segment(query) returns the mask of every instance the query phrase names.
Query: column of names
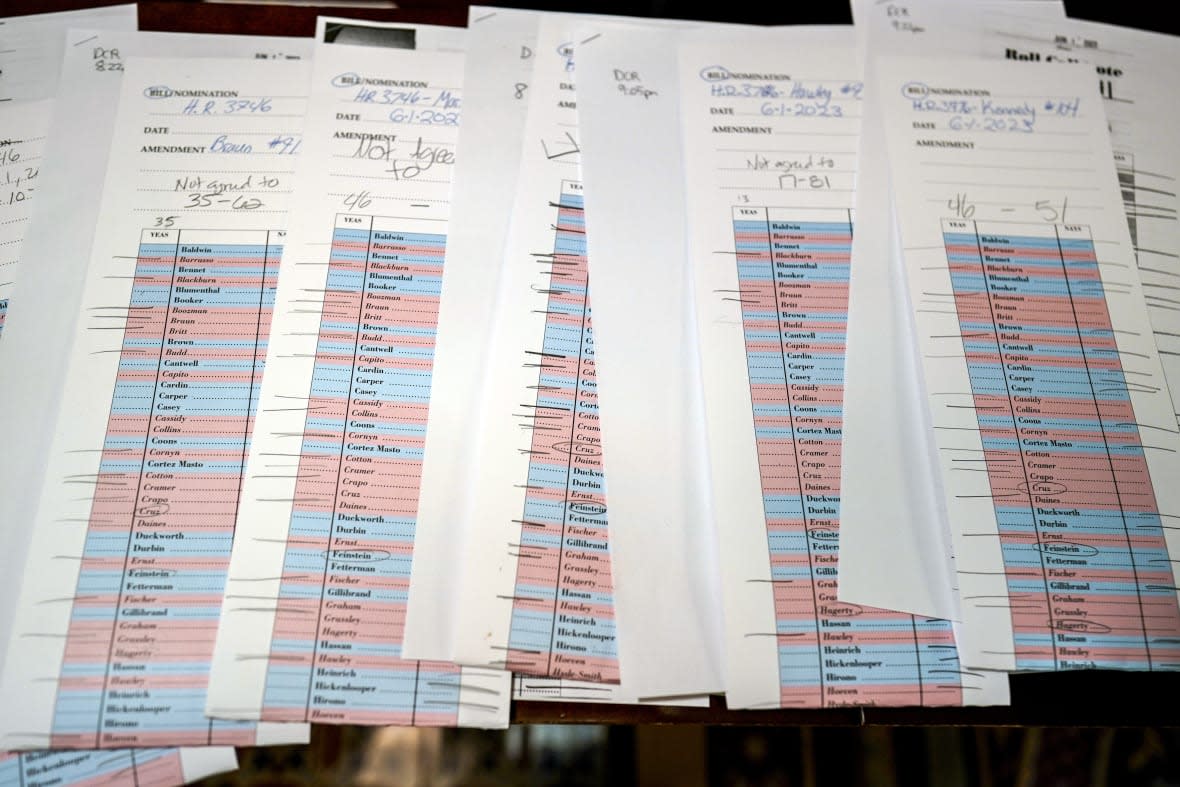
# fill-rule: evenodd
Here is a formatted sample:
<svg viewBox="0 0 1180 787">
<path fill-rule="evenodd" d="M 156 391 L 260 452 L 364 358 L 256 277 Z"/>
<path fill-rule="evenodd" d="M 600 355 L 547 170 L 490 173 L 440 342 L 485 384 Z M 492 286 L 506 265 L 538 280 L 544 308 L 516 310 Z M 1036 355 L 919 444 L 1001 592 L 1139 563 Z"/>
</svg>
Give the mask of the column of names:
<svg viewBox="0 0 1180 787">
<path fill-rule="evenodd" d="M 734 207 L 733 226 L 755 437 L 758 450 L 780 674 L 780 702 L 783 707 L 859 705 L 959 705 L 962 699 L 953 634 L 949 623 L 837 601 L 843 378 L 852 233 L 850 211 L 840 209 Z"/>
<path fill-rule="evenodd" d="M 615 630 L 605 487 L 599 430 L 582 190 L 580 182 L 564 181 L 558 203 L 553 252 L 538 256 L 538 262 L 549 270 L 543 343 L 526 361 L 538 368 L 537 397 L 524 416 L 531 433 L 528 476 L 520 525 L 517 566 L 506 667 L 518 673 L 601 683 L 619 683 L 619 667 Z"/>
<path fill-rule="evenodd" d="M 401 645 L 411 563 L 445 243 L 440 221 L 339 214 L 335 223 L 305 427 L 264 697 L 263 718 L 279 721 L 453 726 L 457 723 L 461 672 L 454 664 L 402 660 Z"/>
<path fill-rule="evenodd" d="M 208 720 L 204 715 L 205 691 L 233 536 L 238 497 L 265 352 L 282 239 L 280 231 L 144 230 L 129 303 L 102 309 L 94 316 L 95 330 L 120 329 L 124 334 L 112 405 L 96 477 L 76 479 L 96 486 L 56 700 L 52 746 L 66 748 L 201 744 L 251 744 L 254 739 L 254 724 Z"/>
</svg>

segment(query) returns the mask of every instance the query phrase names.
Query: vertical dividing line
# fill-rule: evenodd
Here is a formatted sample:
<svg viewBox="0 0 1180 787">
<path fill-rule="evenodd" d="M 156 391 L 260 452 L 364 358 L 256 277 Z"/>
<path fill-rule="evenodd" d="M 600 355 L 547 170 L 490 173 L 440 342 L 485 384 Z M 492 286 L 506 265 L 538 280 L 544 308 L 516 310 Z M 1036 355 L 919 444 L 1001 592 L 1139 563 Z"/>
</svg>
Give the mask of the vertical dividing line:
<svg viewBox="0 0 1180 787">
<path fill-rule="evenodd" d="M 1103 440 L 1106 462 L 1111 474 L 1112 485 L 1118 504 L 1136 590 L 1140 626 L 1143 633 L 1145 654 L 1147 658 L 1149 671 L 1153 669 L 1151 652 L 1144 615 L 1142 597 L 1138 575 L 1134 548 L 1130 539 L 1125 510 L 1111 454 L 1110 446 L 1105 429 L 1104 418 L 1100 408 L 1088 359 L 1086 347 L 1081 332 L 1067 267 L 1065 262 L 1057 225 L 1054 225 L 1058 251 L 1080 348 L 1092 399 L 1094 403 L 1096 418 Z M 1119 370 L 1122 375 L 1121 359 L 1119 360 Z M 1128 403 L 1133 407 L 1128 392 Z M 1105 293 L 1103 288 L 1103 300 L 1105 305 Z M 1118 358 L 1116 342 L 1116 359 Z"/>
<path fill-rule="evenodd" d="M 752 386 L 750 393 L 751 409 L 751 423 L 754 429 L 755 447 L 755 456 L 759 466 L 760 490 L 763 496 L 762 500 L 764 527 L 767 539 L 766 543 L 767 573 L 772 596 L 775 658 L 779 673 L 776 677 L 779 688 L 779 703 L 781 707 L 782 679 L 782 671 L 783 667 L 778 632 L 778 614 L 772 552 L 770 545 L 768 515 L 765 503 L 765 491 L 761 465 L 761 458 L 757 444 L 757 435 L 758 421 Z M 738 231 L 737 220 L 731 216 L 733 224 L 735 254 L 734 258 L 738 285 L 738 300 L 742 321 L 742 340 L 747 362 L 747 381 L 750 386 L 754 384 L 749 378 L 749 351 L 746 335 L 746 298 L 741 267 L 741 253 L 738 249 Z M 763 206 L 764 222 L 768 229 L 767 240 L 767 256 L 769 264 L 773 264 L 769 231 L 768 209 Z M 775 310 L 777 316 L 777 294 L 774 294 Z M 819 636 L 817 629 L 817 649 Z M 779 324 L 776 316 L 776 327 Z"/>
<path fill-rule="evenodd" d="M 922 669 L 920 646 L 916 624 L 916 616 L 911 614 L 910 619 L 915 648 L 915 654 L 918 678 L 917 682 L 919 693 L 919 706 L 924 706 L 924 687 Z"/>
<path fill-rule="evenodd" d="M 416 719 L 418 692 L 418 688 L 420 677 L 421 661 L 414 661 L 414 671 L 413 689 L 411 701 L 411 715 L 410 726 L 415 726 Z"/>
<path fill-rule="evenodd" d="M 589 275 L 587 271 L 582 294 L 582 311 L 577 354 L 573 404 L 571 411 L 569 447 L 566 460 L 567 468 L 557 566 L 557 573 L 555 579 L 553 609 L 551 620 L 551 629 L 550 644 L 548 649 L 546 674 L 551 671 L 555 645 L 558 593 L 562 576 L 562 563 L 564 555 L 564 542 L 569 513 L 569 498 L 572 473 L 573 439 L 576 428 L 577 409 L 581 391 L 583 357 L 588 307 L 588 283 Z M 566 205 L 565 210 L 580 210 Z M 560 207 L 559 209 L 558 227 L 560 227 Z"/>
<path fill-rule="evenodd" d="M 135 749 L 129 749 L 129 753 L 131 762 L 131 774 L 134 787 L 139 787 L 139 776 L 137 770 L 137 764 L 135 758 Z"/>
<path fill-rule="evenodd" d="M 236 494 L 233 509 L 233 527 L 236 534 L 236 522 L 239 510 L 244 473 L 248 457 L 251 412 L 258 362 L 258 344 L 260 339 L 263 305 L 266 288 L 266 273 L 269 254 L 269 243 L 270 231 L 266 231 L 263 247 L 262 266 L 259 284 L 259 295 L 250 380 L 245 405 L 245 418 L 242 431 L 242 445 L 241 458 L 237 473 Z M 210 717 L 208 745 L 212 745 L 213 728 L 215 720 Z"/>
<path fill-rule="evenodd" d="M 1023 448 L 1020 441 L 1020 433 L 1015 419 L 1013 402 L 998 334 L 998 325 L 990 290 L 987 281 L 987 272 L 984 266 L 983 254 L 977 222 L 972 221 L 973 229 L 977 248 L 983 293 L 988 303 L 996 349 L 996 355 L 999 360 L 1008 402 L 1008 409 L 1021 460 L 1021 465 L 1029 506 L 1029 513 L 1037 546 L 1037 550 L 1041 566 L 1041 574 L 1049 623 L 1050 637 L 1055 669 L 1059 667 L 1055 636 L 1056 629 L 1048 586 L 1047 570 L 1032 494 L 1032 488 Z M 1007 592 L 1011 618 L 1011 593 Z M 993 495 L 992 504 L 994 512 L 996 502 Z M 978 410 L 976 416 L 977 424 L 979 416 Z M 1000 519 L 997 514 L 997 527 Z M 985 448 L 985 466 L 987 452 Z M 989 469 L 989 487 L 991 478 Z M 1014 650 L 1019 650 L 1014 644 Z"/>
<path fill-rule="evenodd" d="M 171 277 L 160 335 L 160 345 L 157 357 L 156 372 L 148 412 L 136 489 L 134 497 L 123 566 L 121 573 L 120 586 L 111 626 L 111 630 L 102 688 L 99 699 L 99 712 L 95 740 L 95 748 L 101 748 L 101 733 L 105 710 L 105 700 L 109 687 L 113 651 L 119 614 L 124 596 L 122 587 L 126 580 L 126 576 L 129 565 L 130 548 L 135 532 L 135 520 L 137 508 L 133 505 L 139 501 L 144 477 L 144 466 L 148 443 L 150 438 L 155 399 L 158 391 L 166 333 L 175 283 L 181 234 L 181 230 L 176 230 L 176 238 L 171 269 Z M 134 298 L 135 284 L 133 279 L 131 298 Z M 123 341 L 126 342 L 126 328 Z M 101 457 L 99 478 L 101 478 Z M 120 365 L 123 357 L 120 352 Z"/>
<path fill-rule="evenodd" d="M 371 253 L 373 229 L 372 217 L 370 215 L 367 239 L 364 266 L 358 298 L 357 323 L 352 360 L 349 370 L 349 383 L 341 434 L 340 457 L 337 470 L 336 483 L 328 527 L 328 543 L 325 550 L 324 573 L 316 621 L 316 632 L 314 637 L 311 661 L 309 666 L 305 721 L 309 720 L 310 710 L 310 700 L 314 678 L 314 667 L 318 656 L 319 636 L 322 625 L 328 578 L 328 568 L 333 550 L 334 536 L 334 523 L 339 497 L 339 488 L 345 456 L 345 444 L 347 440 L 347 421 L 352 399 L 352 377 L 355 373 L 356 361 L 367 290 L 367 277 Z M 325 301 L 324 308 L 326 310 L 327 288 L 325 285 Z M 323 316 L 321 316 L 321 336 L 323 331 Z M 333 241 L 336 231 L 335 226 L 333 232 Z M 331 275 L 330 262 L 328 276 Z M 319 339 L 317 336 L 317 356 Z"/>
<path fill-rule="evenodd" d="M 266 237 L 263 248 L 262 270 L 259 285 L 258 310 L 257 308 L 251 375 L 245 407 L 245 421 L 242 432 L 242 445 L 241 464 L 239 468 L 237 490 L 238 498 L 235 502 L 234 509 L 234 518 L 235 526 L 240 503 L 240 497 L 246 463 L 248 459 L 248 454 L 250 438 L 250 414 L 252 406 L 259 359 L 258 355 L 262 320 L 266 290 L 266 277 L 270 246 L 270 231 L 266 231 Z"/>
</svg>

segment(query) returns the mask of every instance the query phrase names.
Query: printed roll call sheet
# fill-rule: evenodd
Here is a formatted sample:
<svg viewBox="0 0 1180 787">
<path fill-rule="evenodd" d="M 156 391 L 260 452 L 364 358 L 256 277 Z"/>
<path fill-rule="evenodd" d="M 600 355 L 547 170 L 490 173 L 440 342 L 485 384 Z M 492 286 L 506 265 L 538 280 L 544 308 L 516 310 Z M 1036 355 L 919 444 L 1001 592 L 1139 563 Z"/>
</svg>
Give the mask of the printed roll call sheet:
<svg viewBox="0 0 1180 787">
<path fill-rule="evenodd" d="M 574 81 L 574 48 L 565 19 L 544 18 L 537 37 L 537 58 L 525 125 L 523 155 L 511 225 L 504 252 L 496 322 L 488 343 L 488 374 L 474 458 L 481 468 L 473 493 L 455 645 L 459 662 L 499 667 L 527 675 L 612 684 L 620 683 L 620 670 L 607 525 L 609 516 L 598 427 L 597 401 Z"/>
<path fill-rule="evenodd" d="M 1180 317 L 1172 292 L 1180 276 L 1175 257 L 1180 246 L 1175 189 L 1177 154 L 1166 130 L 1174 124 L 1176 82 L 1169 63 L 1175 43 L 1173 37 L 1075 20 L 1030 17 L 1028 4 L 989 3 L 980 7 L 983 19 L 955 14 L 910 40 L 907 49 L 892 47 L 894 55 L 921 50 L 922 55 L 975 53 L 984 58 L 1019 62 L 1034 70 L 1051 69 L 1062 63 L 1091 63 L 1106 112 L 1124 206 L 1158 348 L 1176 408 L 1180 375 Z M 898 499 L 921 500 L 916 489 L 939 487 L 935 460 L 929 464 L 933 478 L 923 483 L 911 462 L 883 461 L 882 447 L 893 433 L 902 455 L 914 455 L 903 444 L 930 430 L 903 420 L 881 418 L 880 393 L 858 383 L 861 372 L 867 381 L 897 363 L 882 325 L 888 318 L 912 321 L 906 298 L 881 298 L 880 293 L 905 277 L 891 277 L 886 285 L 876 278 L 886 270 L 854 265 L 852 285 L 853 321 L 850 326 L 848 364 L 850 391 L 867 393 L 845 405 L 849 435 L 844 470 L 849 477 L 873 477 L 876 483 L 853 487 L 845 498 L 844 558 L 848 581 L 841 585 L 841 598 L 852 601 L 881 597 L 912 611 L 932 614 L 932 604 L 919 600 L 934 583 L 922 581 L 928 574 L 898 547 L 908 540 L 929 540 L 934 527 L 946 529 L 944 511 L 940 517 L 909 515 L 898 507 Z M 882 134 L 862 135 L 862 170 L 858 185 L 859 225 L 857 240 L 873 256 L 882 242 L 870 237 L 872 206 L 879 205 L 885 213 L 884 192 L 873 188 L 869 160 L 887 172 Z M 885 510 L 905 526 L 886 530 L 877 527 Z M 905 400 L 924 403 L 925 395 L 920 388 Z M 918 365 L 916 346 L 903 362 Z M 888 22 L 883 16 L 873 34 Z M 1034 6 L 1048 10 L 1050 3 Z"/>
<path fill-rule="evenodd" d="M 1178 88 L 1174 63 L 1176 37 L 1076 20 L 1031 22 L 1011 20 L 991 28 L 981 42 L 981 55 L 1023 63 L 1031 69 L 1051 68 L 1060 63 L 1090 63 L 1108 121 L 1124 210 L 1160 357 L 1172 396 L 1174 413 L 1180 413 L 1180 311 L 1176 307 L 1175 289 L 1180 281 L 1180 229 L 1175 183 L 1180 174 L 1180 154 L 1171 142 L 1169 131 L 1176 123 Z"/>
<path fill-rule="evenodd" d="M 108 218 L 98 229 L 86 278 L 58 423 L 35 517 L 30 549 L 7 653 L 0 705 L 27 709 L 0 719 L 0 745 L 9 748 L 93 748 L 298 742 L 306 740 L 307 726 L 211 721 L 204 716 L 205 691 L 233 532 L 238 493 L 265 350 L 294 156 L 300 144 L 307 66 L 300 63 L 145 59 L 127 63 L 100 214 Z"/>
<path fill-rule="evenodd" d="M 251 447 L 207 710 L 212 716 L 333 723 L 503 727 L 508 723 L 509 674 L 461 667 L 447 662 L 402 659 L 402 633 L 414 540 L 440 286 L 443 277 L 451 176 L 461 113 L 461 55 L 320 44 L 316 51 L 304 160 L 298 177 L 297 198 L 275 309 L 281 324 L 269 347 L 255 440 Z"/>
<path fill-rule="evenodd" d="M 33 136 L 4 155 L 12 172 L 11 213 L 0 225 L 0 254 L 8 263 L 0 271 L 0 291 L 20 294 L 5 299 L 3 325 L 8 328 L 0 345 L 0 368 L 37 369 L 37 375 L 0 374 L 0 430 L 23 450 L 0 456 L 0 496 L 13 523 L 31 520 L 50 442 L 43 437 L 53 432 L 86 267 L 97 221 L 107 157 L 94 152 L 110 148 L 121 80 L 126 59 L 135 55 L 296 59 L 311 50 L 311 41 L 243 36 L 216 36 L 71 29 L 66 35 L 58 101 L 62 122 L 50 124 L 43 144 Z M 3 569 L 3 593 L 16 596 L 27 550 L 27 527 L 0 531 L 0 552 L 11 562 Z M 4 108 L 20 107 L 21 122 L 30 122 L 33 104 L 3 104 Z M 0 641 L 7 641 L 7 619 L 0 626 Z M 74 117 L 86 117 L 86 124 L 74 122 Z"/>
<path fill-rule="evenodd" d="M 714 495 L 717 508 L 726 630 L 727 702 L 731 708 L 826 707 L 854 704 L 901 705 L 997 704 L 1007 702 L 1006 677 L 962 670 L 951 623 L 837 601 L 844 342 L 847 322 L 849 263 L 854 217 L 851 211 L 863 90 L 851 48 L 807 49 L 807 31 L 790 31 L 790 56 L 783 54 L 785 41 L 774 48 L 682 46 L 680 71 L 692 267 L 694 271 Z"/>
<path fill-rule="evenodd" d="M 620 639 L 620 657 L 629 667 L 627 680 L 656 696 L 720 690 L 723 685 L 720 594 L 698 354 L 694 348 L 672 353 L 668 348 L 696 346 L 688 260 L 679 111 L 678 45 L 681 41 L 776 40 L 781 29 L 711 24 L 676 31 L 595 21 L 576 30 L 579 100 L 586 110 L 578 114 L 591 276 L 599 299 L 596 336 L 596 379 L 600 384 L 599 413 L 605 468 L 616 480 L 611 489 L 612 564 L 620 576 L 615 591 L 619 620 L 644 620 L 641 630 Z M 816 40 L 848 44 L 853 36 L 850 27 L 810 28 Z"/>
<path fill-rule="evenodd" d="M 233 747 L 204 747 L 192 749 L 132 749 L 108 751 L 70 751 L 14 753 L 0 754 L 0 785 L 27 787 L 38 785 L 100 785 L 106 787 L 172 787 L 236 769 L 237 761 Z"/>
<path fill-rule="evenodd" d="M 864 100 L 855 204 L 859 226 L 853 242 L 845 371 L 843 478 L 848 480 L 842 500 L 842 578 L 839 599 L 936 617 L 958 619 L 958 599 L 947 518 L 927 416 L 916 345 L 894 228 L 891 187 L 881 123 L 879 97 L 870 85 Z M 985 29 L 1005 13 L 1064 17 L 1064 5 L 1054 1 L 1029 3 L 1025 0 L 943 4 L 930 0 L 908 0 L 898 4 L 866 3 L 857 15 L 863 71 L 870 74 L 878 56 L 916 52 L 960 52 L 973 46 L 974 38 L 961 36 L 963 29 Z"/>
<path fill-rule="evenodd" d="M 955 548 L 964 623 L 961 649 L 966 665 L 1011 670 L 1057 670 L 1082 668 L 1175 669 L 1180 663 L 1180 619 L 1172 558 L 1178 553 L 1180 442 L 1141 287 L 1092 66 L 1036 70 L 1014 62 L 882 59 L 878 74 L 907 275 Z"/>
</svg>

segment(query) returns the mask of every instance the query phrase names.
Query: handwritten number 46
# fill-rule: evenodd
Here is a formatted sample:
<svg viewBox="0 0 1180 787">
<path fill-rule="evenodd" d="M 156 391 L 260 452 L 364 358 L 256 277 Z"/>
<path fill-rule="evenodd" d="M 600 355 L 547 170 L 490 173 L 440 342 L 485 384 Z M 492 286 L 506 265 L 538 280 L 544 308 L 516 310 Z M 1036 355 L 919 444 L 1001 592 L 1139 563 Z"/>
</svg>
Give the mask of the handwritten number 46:
<svg viewBox="0 0 1180 787">
<path fill-rule="evenodd" d="M 366 191 L 355 193 L 350 193 L 344 198 L 343 203 L 346 207 L 350 209 L 362 210 L 368 207 L 371 203 L 370 193 Z"/>
</svg>

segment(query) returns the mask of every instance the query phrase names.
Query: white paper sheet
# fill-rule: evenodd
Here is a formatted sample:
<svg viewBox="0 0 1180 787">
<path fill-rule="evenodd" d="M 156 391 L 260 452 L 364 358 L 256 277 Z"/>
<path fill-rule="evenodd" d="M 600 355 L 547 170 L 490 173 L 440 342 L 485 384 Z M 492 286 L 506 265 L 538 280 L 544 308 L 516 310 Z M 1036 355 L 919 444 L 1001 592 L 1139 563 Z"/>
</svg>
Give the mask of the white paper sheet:
<svg viewBox="0 0 1180 787">
<path fill-rule="evenodd" d="M 710 707 L 709 695 L 682 697 L 663 696 L 652 699 L 644 699 L 628 692 L 626 684 L 614 685 L 600 684 L 549 678 L 515 675 L 513 679 L 513 699 L 531 701 L 650 705 L 658 705 L 676 707 Z"/>
<path fill-rule="evenodd" d="M 473 7 L 470 16 L 473 33 L 466 69 L 464 110 L 468 129 L 478 129 L 478 135 L 461 135 L 455 182 L 463 184 L 454 195 L 452 231 L 448 244 L 446 277 L 440 307 L 439 349 L 434 370 L 435 392 L 427 434 L 419 524 L 407 622 L 406 654 L 434 658 L 453 655 L 454 618 L 461 603 L 456 597 L 465 538 L 458 522 L 469 519 L 467 490 L 480 463 L 469 461 L 472 448 L 471 435 L 477 431 L 487 349 L 484 342 L 469 339 L 489 334 L 500 270 L 497 263 L 509 226 L 512 202 L 501 197 L 514 190 L 521 161 L 521 144 L 541 13 Z M 637 703 L 639 695 L 630 687 L 587 684 L 571 680 L 529 679 L 527 697 Z M 649 20 L 660 27 L 684 24 L 665 20 Z M 546 15 L 572 22 L 587 17 Z M 676 701 L 700 704 L 706 697 Z"/>
<path fill-rule="evenodd" d="M 70 28 L 84 28 L 120 31 L 134 31 L 137 23 L 137 7 L 133 4 L 101 8 L 4 18 L 0 18 L 0 101 L 17 100 L 34 100 L 54 97 L 57 89 L 65 46 L 65 35 Z"/>
<path fill-rule="evenodd" d="M 964 625 L 960 648 L 967 666 L 1029 670 L 1088 668 L 1174 669 L 1180 661 L 1180 611 L 1170 556 L 1180 547 L 1180 533 L 1161 527 L 1161 518 L 1180 516 L 1180 441 L 1139 280 L 1100 99 L 1090 66 L 1031 69 L 1020 63 L 882 58 L 876 66 L 907 274 L 956 556 Z"/>
<path fill-rule="evenodd" d="M 854 237 L 846 370 L 845 435 L 842 477 L 848 479 L 842 500 L 840 600 L 956 620 L 959 614 L 947 519 L 927 417 L 910 312 L 899 274 L 901 258 L 889 256 L 894 246 L 890 208 L 891 194 L 876 96 L 871 81 L 866 87 L 856 202 L 857 230 Z M 869 3 L 857 17 L 862 62 L 873 63 L 879 54 L 970 51 L 984 30 L 1005 19 L 1063 18 L 1064 6 L 1055 0 L 998 0 L 971 4 L 910 0 L 904 3 Z"/>
<path fill-rule="evenodd" d="M 423 439 L 431 389 L 431 364 L 449 212 L 450 183 L 461 113 L 462 58 L 457 54 L 320 44 L 316 52 L 304 158 L 276 304 L 276 329 L 268 352 L 255 439 L 251 447 L 207 707 L 210 715 L 234 718 L 292 719 L 337 723 L 504 727 L 508 720 L 510 677 L 507 673 L 401 659 L 401 632 L 412 557 Z"/>
<path fill-rule="evenodd" d="M 837 601 L 841 497 L 840 474 L 844 340 L 848 314 L 847 290 L 854 223 L 852 208 L 863 87 L 851 45 L 818 47 L 806 28 L 783 31 L 773 46 L 699 44 L 681 47 L 680 74 L 691 258 L 694 279 L 714 496 L 718 519 L 726 632 L 726 701 L 730 708 L 993 704 L 1007 703 L 1006 677 L 960 670 L 951 623 Z"/>
<path fill-rule="evenodd" d="M 679 138 L 677 48 L 679 40 L 774 36 L 768 29 L 713 24 L 679 32 L 598 22 L 577 30 L 579 138 L 586 203 L 588 263 L 599 304 L 595 312 L 595 356 L 604 467 L 610 479 L 611 558 L 617 570 L 615 596 L 620 618 L 645 621 L 633 651 L 621 640 L 630 680 L 655 696 L 724 690 L 720 594 L 712 504 L 710 500 L 699 365 L 695 337 L 687 262 L 682 149 Z M 822 34 L 833 41 L 851 38 L 851 28 L 834 28 Z"/>
<path fill-rule="evenodd" d="M 524 133 L 525 145 L 505 253 L 494 327 L 488 342 L 487 374 L 475 457 L 481 469 L 473 491 L 455 643 L 456 659 L 462 663 L 503 666 L 524 674 L 614 684 L 620 682 L 619 653 L 599 437 L 588 298 L 571 32 L 568 21 L 547 17 L 540 22 L 535 70 Z"/>
<path fill-rule="evenodd" d="M 307 725 L 256 725 L 209 721 L 203 717 L 204 694 L 253 400 L 268 323 L 267 296 L 276 273 L 291 163 L 299 144 L 307 66 L 296 62 L 132 59 L 126 66 L 100 214 L 108 218 L 96 232 L 49 461 L 32 524 L 32 538 L 6 657 L 0 704 L 28 711 L 0 719 L 0 741 L 8 748 L 100 748 L 159 745 L 305 742 Z"/>
<path fill-rule="evenodd" d="M 528 86 L 530 81 L 539 13 L 472 6 L 469 12 L 470 33 L 463 75 L 463 117 L 457 149 L 446 257 L 446 270 L 440 300 L 432 383 L 431 416 L 427 423 L 415 544 L 403 646 L 406 658 L 453 660 L 458 566 L 462 559 L 464 509 L 477 465 L 469 460 L 473 434 L 478 430 L 478 404 L 485 357 L 484 337 L 492 322 L 504 238 L 508 231 L 512 201 L 504 197 L 514 191 L 519 165 Z"/>
<path fill-rule="evenodd" d="M 57 412 L 101 197 L 107 157 L 93 152 L 110 148 L 123 65 L 132 55 L 158 55 L 290 59 L 310 55 L 311 40 L 237 36 L 216 36 L 72 29 L 67 34 L 60 93 L 63 122 L 52 124 L 40 158 L 32 204 L 39 207 L 28 219 L 20 254 L 19 296 L 10 301 L 0 353 L 0 368 L 37 369 L 37 375 L 0 374 L 0 429 L 23 451 L 0 454 L 0 499 L 5 501 L 5 519 L 15 525 L 0 529 L 0 594 L 16 602 L 32 528 L 17 523 L 30 523 L 41 486 Z M 0 605 L 0 642 L 8 642 L 11 605 Z M 86 117 L 86 124 L 75 122 L 75 117 Z"/>
<path fill-rule="evenodd" d="M 918 368 L 910 313 L 898 256 L 890 252 L 896 244 L 890 200 L 891 189 L 878 111 L 878 98 L 870 83 L 865 95 L 856 200 L 857 229 L 853 239 L 845 379 L 844 421 L 845 431 L 842 460 L 841 579 L 839 598 L 844 601 L 951 619 L 959 619 L 958 599 L 942 491 L 931 451 L 924 392 Z M 882 574 L 905 576 L 901 582 L 881 581 Z"/>
<path fill-rule="evenodd" d="M 601 26 L 577 30 L 579 129 L 586 200 L 587 253 L 595 291 L 595 369 L 598 382 L 604 466 L 611 480 L 609 508 L 616 605 L 634 620 L 644 620 L 641 646 L 626 660 L 628 679 L 655 696 L 724 691 L 720 603 L 696 353 L 685 350 L 693 334 L 686 273 L 675 46 L 679 37 L 667 31 Z"/>
<path fill-rule="evenodd" d="M 171 787 L 237 769 L 237 761 L 233 747 L 204 747 L 184 749 L 132 749 L 107 751 L 35 752 L 0 754 L 0 784 L 5 786 L 50 784 L 59 786 L 101 784 L 118 785 L 126 784 L 138 787 Z"/>
</svg>

